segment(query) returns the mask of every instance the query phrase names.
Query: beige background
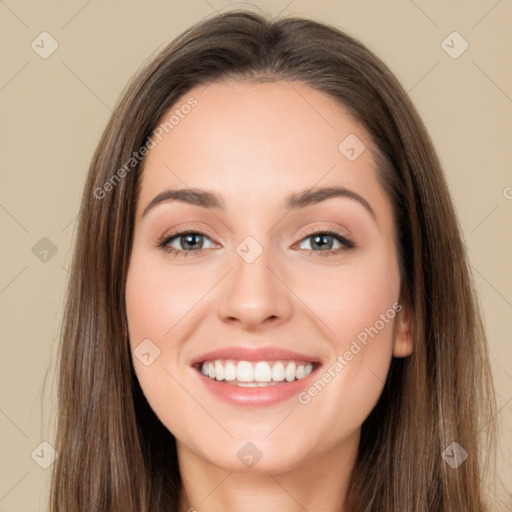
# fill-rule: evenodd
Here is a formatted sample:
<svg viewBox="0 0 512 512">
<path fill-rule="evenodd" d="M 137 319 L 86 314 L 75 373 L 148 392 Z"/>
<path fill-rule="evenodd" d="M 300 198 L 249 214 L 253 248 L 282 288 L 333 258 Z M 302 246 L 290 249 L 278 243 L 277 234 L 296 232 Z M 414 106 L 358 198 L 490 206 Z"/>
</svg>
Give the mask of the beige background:
<svg viewBox="0 0 512 512">
<path fill-rule="evenodd" d="M 2 243 L 0 278 L 1 331 L 0 402 L 0 512 L 45 511 L 50 469 L 43 469 L 33 460 L 47 460 L 50 449 L 38 445 L 52 439 L 55 413 L 54 386 L 57 341 L 71 247 L 81 191 L 90 158 L 113 107 L 129 78 L 148 57 L 188 26 L 213 12 L 251 4 L 218 0 L 162 1 L 12 1 L 0 2 L 0 57 L 1 165 L 0 220 Z M 505 486 L 497 490 L 504 510 L 511 510 L 512 472 L 508 461 L 512 459 L 512 275 L 510 268 L 512 249 L 512 67 L 512 4 L 511 0 L 467 1 L 280 1 L 256 3 L 271 13 L 304 15 L 331 23 L 362 40 L 386 62 L 404 84 L 428 127 L 439 153 L 456 203 L 486 320 L 504 440 L 500 449 L 499 471 Z M 441 42 L 455 30 L 470 44 L 464 53 L 454 60 L 443 49 Z M 58 49 L 45 60 L 30 45 L 45 30 L 58 42 Z M 48 237 L 58 250 L 43 263 L 31 250 L 42 237 Z M 461 49 L 462 40 L 454 40 L 454 49 Z"/>
</svg>

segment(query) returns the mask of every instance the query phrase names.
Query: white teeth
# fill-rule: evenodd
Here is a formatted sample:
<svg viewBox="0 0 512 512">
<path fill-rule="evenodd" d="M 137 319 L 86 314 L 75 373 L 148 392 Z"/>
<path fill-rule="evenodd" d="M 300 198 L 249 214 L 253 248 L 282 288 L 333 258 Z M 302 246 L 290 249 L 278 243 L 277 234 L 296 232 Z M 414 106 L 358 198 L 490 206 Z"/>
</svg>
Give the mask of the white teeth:
<svg viewBox="0 0 512 512">
<path fill-rule="evenodd" d="M 220 380 L 219 381 L 224 379 L 224 368 L 220 361 L 215 361 L 214 368 L 215 366 L 215 376 L 216 380 Z"/>
<path fill-rule="evenodd" d="M 295 380 L 296 374 L 296 365 L 294 362 L 290 362 L 287 366 L 285 372 L 285 376 L 287 381 L 290 382 L 294 380 Z"/>
<path fill-rule="evenodd" d="M 254 381 L 262 383 L 271 381 L 271 373 L 272 373 L 270 365 L 266 362 L 258 362 L 255 367 L 254 372 Z"/>
<path fill-rule="evenodd" d="M 227 362 L 224 367 L 224 377 L 226 381 L 231 381 L 236 380 L 237 376 L 237 372 L 235 364 L 232 362 Z"/>
<path fill-rule="evenodd" d="M 239 361 L 237 367 L 237 380 L 240 382 L 254 382 L 254 371 L 252 366 L 250 362 L 244 361 Z"/>
<path fill-rule="evenodd" d="M 278 361 L 274 365 L 273 364 L 271 377 L 273 381 L 282 382 L 285 378 L 285 370 L 284 366 L 282 362 Z"/>
<path fill-rule="evenodd" d="M 314 367 L 312 363 L 308 363 L 292 361 L 277 361 L 273 362 L 261 361 L 256 362 L 225 360 L 205 361 L 201 367 L 201 373 L 205 376 L 218 381 L 226 381 L 242 387 L 264 387 L 285 381 L 290 382 L 301 379 L 307 376 L 312 372 Z"/>
</svg>

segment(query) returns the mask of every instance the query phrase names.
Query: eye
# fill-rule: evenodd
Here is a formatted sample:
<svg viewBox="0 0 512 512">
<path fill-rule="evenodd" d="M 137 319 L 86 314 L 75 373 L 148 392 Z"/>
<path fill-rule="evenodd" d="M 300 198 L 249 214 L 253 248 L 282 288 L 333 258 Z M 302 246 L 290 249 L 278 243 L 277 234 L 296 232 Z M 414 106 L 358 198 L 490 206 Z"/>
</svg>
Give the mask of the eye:
<svg viewBox="0 0 512 512">
<path fill-rule="evenodd" d="M 173 254 L 177 256 L 181 255 L 186 256 L 193 252 L 198 252 L 203 249 L 210 248 L 214 246 L 209 237 L 205 233 L 194 231 L 184 231 L 165 236 L 159 240 L 158 245 L 165 252 Z M 211 247 L 204 247 L 205 241 L 209 241 Z"/>
<path fill-rule="evenodd" d="M 312 233 L 305 237 L 299 244 L 299 248 L 314 252 L 319 256 L 323 256 L 341 253 L 356 246 L 352 241 L 334 230 L 324 230 Z"/>
<path fill-rule="evenodd" d="M 198 231 L 187 230 L 166 235 L 157 242 L 157 246 L 165 252 L 176 256 L 186 256 L 193 253 L 199 253 L 205 249 L 211 248 L 215 245 L 206 234 Z M 299 242 L 299 248 L 315 254 L 315 256 L 327 256 L 341 253 L 355 247 L 355 243 L 339 233 L 333 230 L 323 230 L 310 233 Z M 205 247 L 205 241 L 211 245 Z"/>
</svg>

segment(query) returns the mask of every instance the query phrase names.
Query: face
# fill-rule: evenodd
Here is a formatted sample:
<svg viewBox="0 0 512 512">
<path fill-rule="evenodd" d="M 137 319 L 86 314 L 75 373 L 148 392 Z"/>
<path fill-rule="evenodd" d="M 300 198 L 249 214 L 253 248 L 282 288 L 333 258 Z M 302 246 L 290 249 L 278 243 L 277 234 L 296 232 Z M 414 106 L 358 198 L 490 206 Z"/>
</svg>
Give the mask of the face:
<svg viewBox="0 0 512 512">
<path fill-rule="evenodd" d="M 190 90 L 164 117 L 163 122 L 176 115 L 165 130 L 157 130 L 145 161 L 126 288 L 126 304 L 134 368 L 143 391 L 154 412 L 177 439 L 180 460 L 187 457 L 229 470 L 283 472 L 355 450 L 361 427 L 381 394 L 392 357 L 407 356 L 412 350 L 405 312 L 399 302 L 400 281 L 392 206 L 378 181 L 369 136 L 334 99 L 301 83 L 253 83 L 228 81 Z"/>
</svg>

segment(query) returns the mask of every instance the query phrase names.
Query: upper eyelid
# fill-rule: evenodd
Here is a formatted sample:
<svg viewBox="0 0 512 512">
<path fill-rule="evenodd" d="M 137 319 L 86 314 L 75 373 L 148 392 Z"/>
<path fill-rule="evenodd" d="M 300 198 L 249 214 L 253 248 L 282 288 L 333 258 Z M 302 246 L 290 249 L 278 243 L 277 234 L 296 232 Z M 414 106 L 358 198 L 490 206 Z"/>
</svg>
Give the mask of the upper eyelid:
<svg viewBox="0 0 512 512">
<path fill-rule="evenodd" d="M 208 238 L 213 242 L 215 237 L 213 237 L 205 231 L 201 229 L 184 227 L 176 231 L 172 231 L 167 234 L 165 234 L 159 239 L 164 240 L 169 240 L 187 234 L 199 234 Z"/>
<path fill-rule="evenodd" d="M 333 235 L 338 235 L 343 238 L 349 239 L 353 237 L 348 231 L 345 235 L 342 230 L 330 227 L 325 227 L 323 228 L 315 228 L 307 229 L 301 232 L 299 236 L 303 238 L 314 234 L 321 233 L 325 233 Z"/>
</svg>

